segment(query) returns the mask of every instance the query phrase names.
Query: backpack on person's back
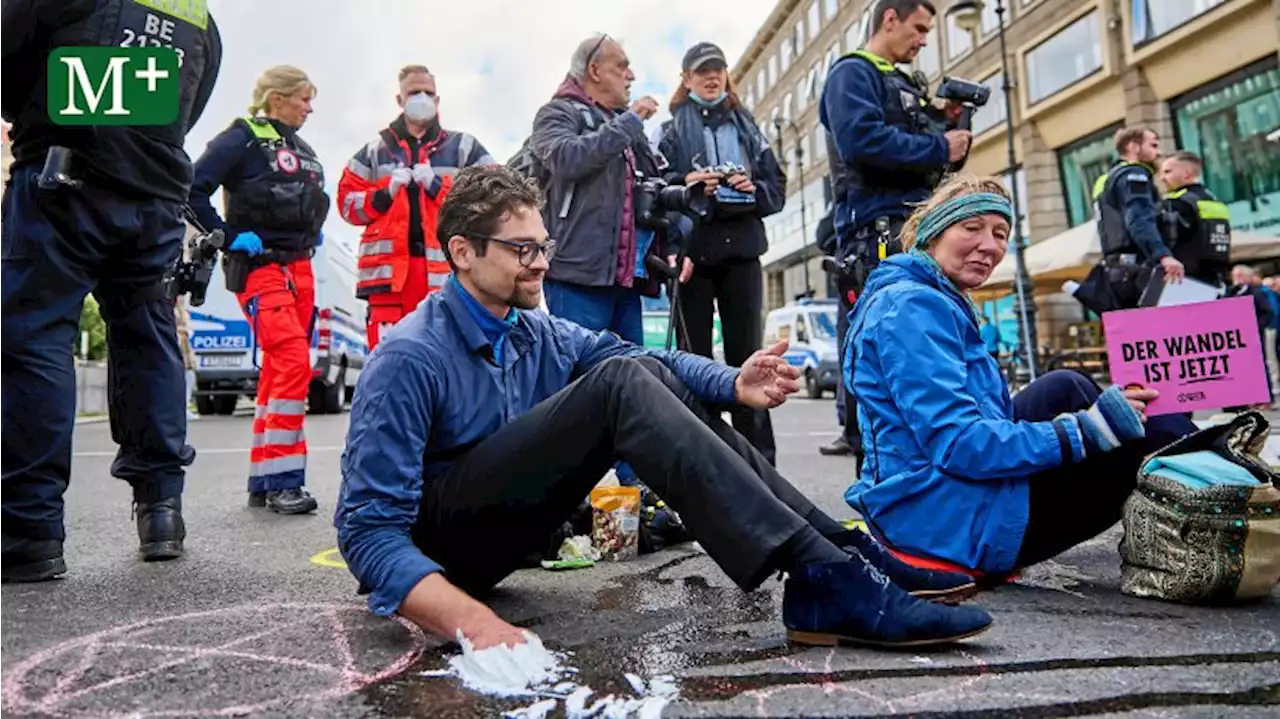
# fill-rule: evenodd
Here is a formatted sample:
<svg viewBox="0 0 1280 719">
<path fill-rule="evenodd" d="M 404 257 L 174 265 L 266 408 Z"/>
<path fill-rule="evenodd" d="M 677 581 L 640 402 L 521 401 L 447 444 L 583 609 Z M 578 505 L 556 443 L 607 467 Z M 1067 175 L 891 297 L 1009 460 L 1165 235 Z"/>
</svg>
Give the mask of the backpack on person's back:
<svg viewBox="0 0 1280 719">
<path fill-rule="evenodd" d="M 522 144 L 521 148 L 507 162 L 506 167 L 534 180 L 540 189 L 544 191 L 551 180 L 550 172 L 538 158 L 531 145 L 532 134 Z M 597 124 L 597 117 L 593 109 L 583 103 L 570 99 L 566 99 L 570 104 L 577 108 L 582 119 L 582 125 L 577 129 L 579 133 L 595 129 Z"/>
</svg>

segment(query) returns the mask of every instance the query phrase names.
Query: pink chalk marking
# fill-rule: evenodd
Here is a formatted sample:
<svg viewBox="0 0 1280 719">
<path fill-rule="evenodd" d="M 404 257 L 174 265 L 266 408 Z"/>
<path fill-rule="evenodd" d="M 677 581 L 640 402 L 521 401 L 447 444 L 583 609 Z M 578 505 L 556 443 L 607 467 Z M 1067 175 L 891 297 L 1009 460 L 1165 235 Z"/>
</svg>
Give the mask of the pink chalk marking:
<svg viewBox="0 0 1280 719">
<path fill-rule="evenodd" d="M 924 691 L 894 699 L 889 699 L 859 688 L 836 683 L 825 677 L 819 686 L 827 696 L 835 692 L 852 694 L 874 702 L 884 707 L 887 711 L 896 713 L 901 705 L 918 703 L 922 699 L 936 694 L 949 693 L 963 693 L 982 680 L 993 675 L 984 671 L 976 675 L 967 677 L 958 683 L 938 689 Z M 799 684 L 781 686 L 747 691 L 742 696 L 754 698 L 757 716 L 766 716 L 768 700 L 785 692 L 800 689 L 812 688 L 813 685 Z M 836 650 L 832 649 L 827 654 L 820 670 L 816 669 L 807 662 L 790 657 L 783 658 L 783 662 L 801 670 L 804 674 L 815 673 L 828 678 L 833 671 L 832 664 Z M 985 669 L 987 664 L 975 655 L 963 650 L 959 654 L 980 668 Z"/>
<path fill-rule="evenodd" d="M 1151 416 L 1254 404 L 1270 401 L 1262 346 L 1252 297 L 1237 297 L 1183 305 L 1108 312 L 1102 315 L 1110 370 L 1114 384 L 1124 387 L 1132 383 L 1158 391 L 1161 395 L 1147 405 L 1146 415 Z M 1201 348 L 1196 336 L 1212 332 L 1212 340 Z M 1187 352 L 1188 339 L 1196 344 Z"/>
<path fill-rule="evenodd" d="M 347 627 L 340 619 L 340 613 L 366 614 L 364 607 L 357 605 L 310 603 L 281 603 L 269 605 L 244 605 L 143 621 L 102 631 L 56 645 L 39 652 L 5 672 L 0 687 L 0 699 L 6 711 L 36 711 L 70 716 L 64 705 L 90 693 L 156 674 L 177 666 L 208 657 L 232 657 L 311 669 L 318 672 L 338 675 L 339 682 L 318 692 L 278 698 L 256 704 L 177 710 L 133 711 L 104 715 L 114 717 L 199 717 L 240 716 L 265 710 L 275 705 L 298 700 L 323 701 L 340 697 L 401 674 L 411 666 L 426 647 L 428 639 L 419 627 L 400 617 L 392 617 L 409 635 L 413 645 L 389 665 L 373 674 L 364 674 L 358 670 Z M 185 647 L 129 641 L 127 635 L 175 622 L 198 620 L 236 612 L 264 613 L 279 610 L 310 611 L 309 617 L 236 639 L 216 647 Z M 286 657 L 231 650 L 232 648 L 298 625 L 325 618 L 334 638 L 339 666 Z M 147 651 L 181 652 L 188 656 L 141 671 L 68 692 L 94 664 L 103 648 L 129 648 Z M 83 651 L 78 662 L 43 698 L 28 698 L 27 693 L 32 673 L 44 665 L 63 658 L 77 650 Z"/>
</svg>

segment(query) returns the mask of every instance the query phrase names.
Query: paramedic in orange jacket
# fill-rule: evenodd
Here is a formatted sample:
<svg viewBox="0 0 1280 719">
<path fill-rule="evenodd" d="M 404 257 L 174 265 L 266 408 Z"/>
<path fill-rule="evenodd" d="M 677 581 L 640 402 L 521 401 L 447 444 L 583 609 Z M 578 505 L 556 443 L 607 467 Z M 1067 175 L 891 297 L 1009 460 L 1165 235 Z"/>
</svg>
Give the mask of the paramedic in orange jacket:
<svg viewBox="0 0 1280 719">
<path fill-rule="evenodd" d="M 365 226 L 359 248 L 357 296 L 368 301 L 367 331 L 369 351 L 373 350 L 383 332 L 417 307 L 428 294 L 442 287 L 451 272 L 436 235 L 438 211 L 451 186 L 454 172 L 472 165 L 497 164 L 484 147 L 470 134 L 442 129 L 439 120 L 435 79 L 424 65 L 411 65 L 400 70 L 397 103 L 404 112 L 351 158 L 339 182 L 338 200 L 342 217 L 351 224 Z"/>
<path fill-rule="evenodd" d="M 268 69 L 258 80 L 248 118 L 238 119 L 211 141 L 203 155 L 196 161 L 189 203 L 205 227 L 223 229 L 231 242 L 223 261 L 229 280 L 243 267 L 248 275 L 236 295 L 262 352 L 250 460 L 248 504 L 282 514 L 304 514 L 317 510 L 317 501 L 304 490 L 307 452 L 303 423 L 312 371 L 310 344 L 315 314 L 315 283 L 310 259 L 322 240 L 321 229 L 330 207 L 322 167 L 311 147 L 296 134 L 310 113 L 315 88 L 303 71 L 287 65 Z M 226 222 L 213 209 L 209 196 L 221 186 L 226 206 Z"/>
</svg>

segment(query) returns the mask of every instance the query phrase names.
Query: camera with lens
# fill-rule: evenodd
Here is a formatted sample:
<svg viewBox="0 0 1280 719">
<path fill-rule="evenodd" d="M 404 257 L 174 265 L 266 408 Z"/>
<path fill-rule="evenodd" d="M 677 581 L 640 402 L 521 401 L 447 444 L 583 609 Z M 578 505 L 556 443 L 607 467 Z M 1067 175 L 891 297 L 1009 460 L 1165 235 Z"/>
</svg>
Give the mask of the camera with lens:
<svg viewBox="0 0 1280 719">
<path fill-rule="evenodd" d="M 218 253 L 225 250 L 226 242 L 224 232 L 220 229 L 209 231 L 202 226 L 189 206 L 183 206 L 182 212 L 195 231 L 188 241 L 186 250 L 165 278 L 166 294 L 172 301 L 182 294 L 190 294 L 190 306 L 201 306 L 205 301 L 209 285 L 216 265 Z"/>
<path fill-rule="evenodd" d="M 938 99 L 949 100 L 961 106 L 963 111 L 960 121 L 957 125 L 957 129 L 970 130 L 972 116 L 976 109 L 984 106 L 990 99 L 990 88 L 984 85 L 959 78 L 945 76 L 934 96 Z"/>
<path fill-rule="evenodd" d="M 704 169 L 720 176 L 720 183 L 717 187 L 714 196 L 716 212 L 717 216 L 732 216 L 754 211 L 756 203 L 755 194 L 741 191 L 729 186 L 725 181 L 730 177 L 736 175 L 748 175 L 746 167 L 733 163 L 722 163 L 714 167 Z"/>
<path fill-rule="evenodd" d="M 654 177 L 646 178 L 637 175 L 633 199 L 637 226 L 658 230 L 667 229 L 671 222 L 666 214 L 675 212 L 688 216 L 696 221 L 705 219 L 710 213 L 712 199 L 706 196 L 701 183 L 689 185 L 672 185 L 661 178 Z"/>
</svg>

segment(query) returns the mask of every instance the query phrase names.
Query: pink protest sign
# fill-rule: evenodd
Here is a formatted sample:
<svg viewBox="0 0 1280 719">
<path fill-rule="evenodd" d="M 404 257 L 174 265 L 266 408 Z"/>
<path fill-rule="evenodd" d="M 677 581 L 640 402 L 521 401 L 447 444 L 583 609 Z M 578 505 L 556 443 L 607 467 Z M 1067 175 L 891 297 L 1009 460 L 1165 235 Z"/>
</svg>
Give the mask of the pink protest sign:
<svg viewBox="0 0 1280 719">
<path fill-rule="evenodd" d="M 1264 356 L 1253 299 L 1248 296 L 1174 306 L 1109 312 L 1102 315 L 1112 381 L 1122 387 L 1134 384 L 1157 390 L 1161 395 L 1147 406 L 1149 416 L 1255 404 L 1270 401 Z"/>
</svg>

